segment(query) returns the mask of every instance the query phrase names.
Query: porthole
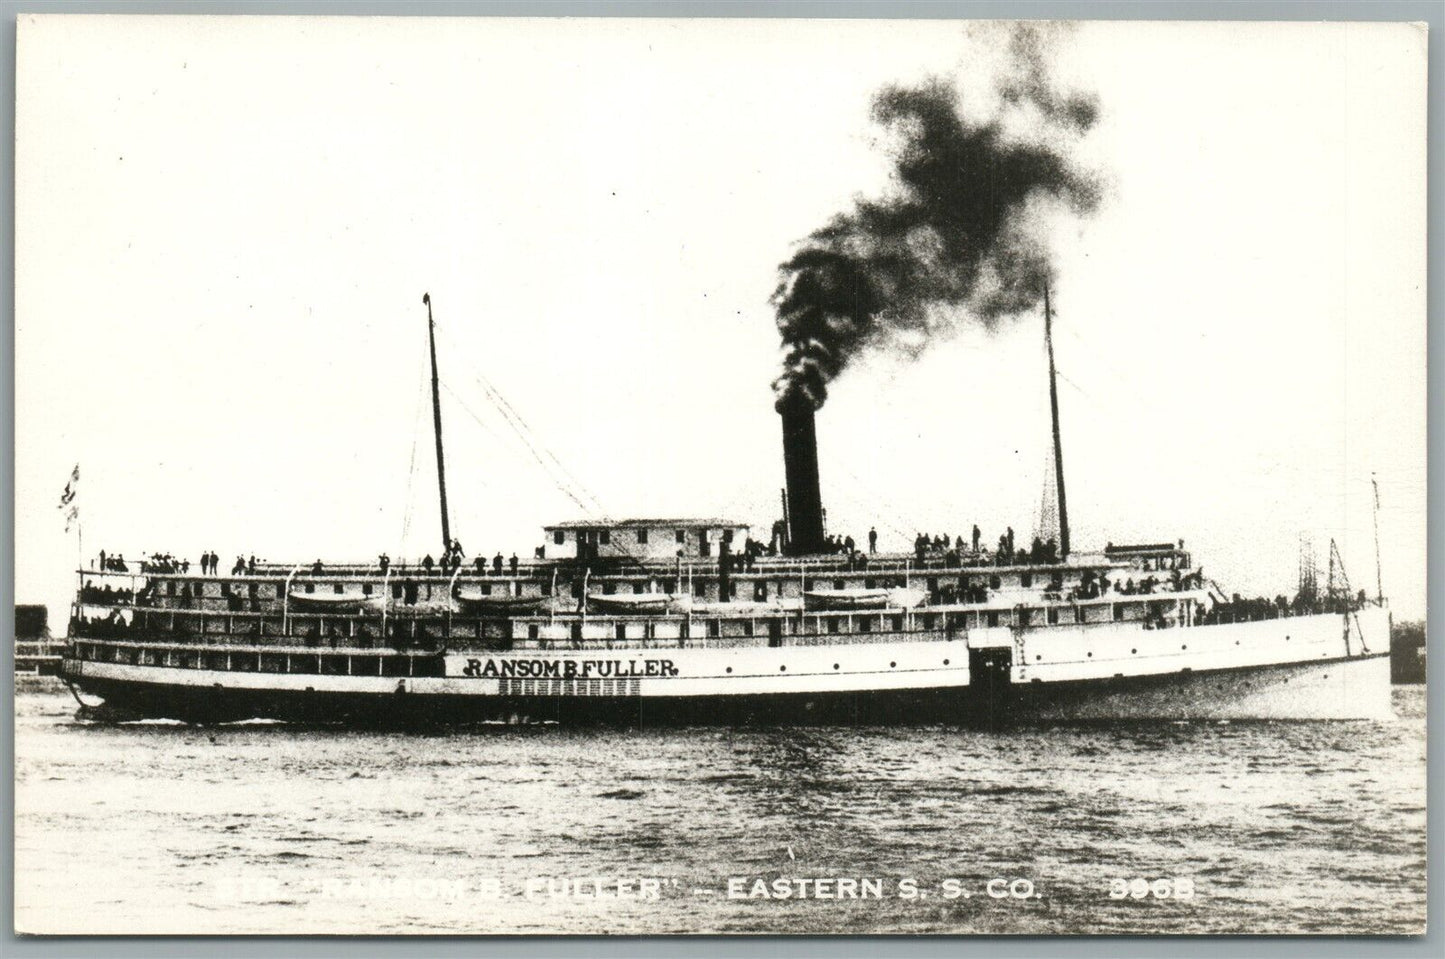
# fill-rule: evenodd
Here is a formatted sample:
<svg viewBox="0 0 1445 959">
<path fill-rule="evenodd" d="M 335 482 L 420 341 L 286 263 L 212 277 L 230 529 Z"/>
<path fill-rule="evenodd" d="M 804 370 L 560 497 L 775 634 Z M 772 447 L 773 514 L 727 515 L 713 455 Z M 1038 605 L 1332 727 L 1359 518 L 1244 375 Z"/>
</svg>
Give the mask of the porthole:
<svg viewBox="0 0 1445 959">
<path fill-rule="evenodd" d="M 890 668 L 895 668 L 896 666 L 896 662 L 890 662 Z"/>
<path fill-rule="evenodd" d="M 1137 648 L 1132 648 L 1131 650 L 1131 654 L 1137 654 Z"/>
<path fill-rule="evenodd" d="M 841 666 L 837 663 L 833 664 L 833 670 L 838 670 Z"/>
<path fill-rule="evenodd" d="M 949 659 L 944 659 L 942 664 L 946 666 L 949 665 L 950 661 Z"/>
<path fill-rule="evenodd" d="M 726 673 L 730 674 L 734 671 L 732 667 L 727 667 L 726 669 Z"/>
<path fill-rule="evenodd" d="M 1036 661 L 1041 661 L 1041 655 L 1037 654 L 1036 655 Z"/>
<path fill-rule="evenodd" d="M 786 665 L 780 665 L 780 671 L 786 671 Z"/>
<path fill-rule="evenodd" d="M 1092 658 L 1092 652 L 1087 652 L 1086 655 L 1088 658 Z"/>
<path fill-rule="evenodd" d="M 1181 650 L 1187 650 L 1187 644 L 1183 644 L 1182 646 L 1181 644 Z"/>
</svg>

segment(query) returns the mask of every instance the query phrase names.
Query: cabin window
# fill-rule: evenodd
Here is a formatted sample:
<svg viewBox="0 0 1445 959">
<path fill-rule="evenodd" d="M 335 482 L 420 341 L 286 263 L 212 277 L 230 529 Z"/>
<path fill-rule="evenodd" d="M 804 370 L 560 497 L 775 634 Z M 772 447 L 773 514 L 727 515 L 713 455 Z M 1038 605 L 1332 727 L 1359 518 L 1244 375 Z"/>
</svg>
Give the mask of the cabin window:
<svg viewBox="0 0 1445 959">
<path fill-rule="evenodd" d="M 1058 625 L 1060 618 L 1058 608 L 1049 608 L 1047 614 L 1047 620 L 1050 625 Z"/>
<path fill-rule="evenodd" d="M 248 591 L 250 598 L 255 599 L 258 595 L 258 584 L 254 583 L 250 583 L 248 586 Z"/>
<path fill-rule="evenodd" d="M 343 585 L 340 583 L 336 583 L 334 586 L 334 593 L 338 595 L 343 594 Z"/>
<path fill-rule="evenodd" d="M 698 579 L 694 584 L 694 591 L 696 597 L 703 598 L 706 594 L 706 580 Z"/>
<path fill-rule="evenodd" d="M 528 639 L 536 641 L 539 637 L 539 626 L 536 624 L 528 624 Z"/>
<path fill-rule="evenodd" d="M 640 582 L 634 582 L 632 585 L 634 595 L 640 595 L 644 592 L 643 588 L 643 584 Z"/>
<path fill-rule="evenodd" d="M 752 621 L 748 620 L 743 623 L 743 635 L 748 638 L 752 638 L 754 635 L 754 625 Z"/>
<path fill-rule="evenodd" d="M 603 595 L 612 595 L 615 591 L 615 584 L 611 582 L 607 582 L 603 584 Z"/>
<path fill-rule="evenodd" d="M 680 529 L 676 531 L 676 542 L 680 544 L 685 544 L 686 540 L 686 531 Z"/>
<path fill-rule="evenodd" d="M 768 587 L 766 581 L 759 581 L 754 584 L 754 601 L 766 601 L 768 598 Z"/>
<path fill-rule="evenodd" d="M 307 594 L 311 594 L 315 592 L 315 588 L 314 584 L 309 583 L 305 585 L 305 591 Z"/>
<path fill-rule="evenodd" d="M 395 599 L 400 599 L 402 595 L 402 584 L 398 583 L 394 583 L 392 586 L 392 597 Z"/>
<path fill-rule="evenodd" d="M 619 641 L 623 641 L 627 639 L 626 630 L 626 625 L 621 622 L 615 623 L 615 638 Z"/>
<path fill-rule="evenodd" d="M 1113 618 L 1115 622 L 1123 621 L 1125 617 L 1125 613 L 1124 606 L 1120 604 L 1115 604 L 1113 607 Z"/>
<path fill-rule="evenodd" d="M 492 584 L 488 583 L 479 585 L 480 595 L 486 596 L 490 596 L 492 592 Z"/>
<path fill-rule="evenodd" d="M 997 610 L 989 610 L 986 614 L 986 622 L 988 627 L 997 627 L 999 624 L 999 614 Z"/>
<path fill-rule="evenodd" d="M 1018 612 L 1019 622 L 1019 626 L 1026 626 L 1030 625 L 1031 619 L 1031 610 L 1021 607 Z"/>
<path fill-rule="evenodd" d="M 372 584 L 363 584 L 362 591 L 363 589 L 363 595 L 367 596 L 371 596 L 373 593 L 373 588 Z"/>
<path fill-rule="evenodd" d="M 989 578 L 989 589 L 999 590 L 1001 586 L 1001 578 L 997 575 L 991 575 Z"/>
<path fill-rule="evenodd" d="M 720 636 L 720 622 L 716 619 L 707 621 L 707 634 L 709 637 L 716 638 Z"/>
<path fill-rule="evenodd" d="M 648 530 L 644 528 L 645 529 L 638 529 L 636 533 L 638 544 L 645 545 L 648 543 Z"/>
<path fill-rule="evenodd" d="M 864 633 L 868 633 L 872 631 L 872 616 L 863 616 L 858 618 L 858 631 Z"/>
<path fill-rule="evenodd" d="M 926 630 L 931 630 L 935 628 L 936 624 L 936 615 L 931 613 L 922 615 L 923 627 Z"/>
<path fill-rule="evenodd" d="M 605 529 L 600 531 L 599 538 L 600 536 L 600 543 L 605 545 L 610 544 L 610 530 Z"/>
<path fill-rule="evenodd" d="M 840 590 L 844 589 L 844 580 L 840 579 L 833 580 L 833 589 Z"/>
<path fill-rule="evenodd" d="M 554 532 L 553 536 L 555 545 L 562 545 L 565 541 L 565 532 L 560 530 Z"/>
<path fill-rule="evenodd" d="M 836 617 L 829 617 L 827 620 L 827 631 L 830 633 L 839 633 L 839 619 Z"/>
<path fill-rule="evenodd" d="M 1032 587 L 1033 581 L 1033 576 L 1031 572 L 1023 572 L 1020 576 L 1020 583 L 1023 588 L 1028 588 Z"/>
</svg>

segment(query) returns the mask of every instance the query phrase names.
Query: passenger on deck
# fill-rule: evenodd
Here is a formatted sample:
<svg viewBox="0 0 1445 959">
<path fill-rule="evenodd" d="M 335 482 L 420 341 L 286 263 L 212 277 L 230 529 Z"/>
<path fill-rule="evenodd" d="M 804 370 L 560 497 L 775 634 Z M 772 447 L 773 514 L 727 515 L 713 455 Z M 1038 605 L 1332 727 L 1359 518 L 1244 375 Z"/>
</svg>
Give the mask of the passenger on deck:
<svg viewBox="0 0 1445 959">
<path fill-rule="evenodd" d="M 379 554 L 378 563 L 381 573 L 385 576 L 389 568 L 390 562 L 389 555 L 386 553 Z"/>
<path fill-rule="evenodd" d="M 516 576 L 517 572 L 518 572 L 519 560 L 515 552 L 510 558 L 509 562 L 511 575 Z"/>
<path fill-rule="evenodd" d="M 976 554 L 979 550 L 981 534 L 979 527 L 975 524 L 972 529 L 972 549 Z"/>
<path fill-rule="evenodd" d="M 312 571 L 314 575 L 322 575 L 324 568 L 322 562 L 319 558 L 313 563 Z"/>
<path fill-rule="evenodd" d="M 874 555 L 877 551 L 877 544 L 878 536 L 876 526 L 870 529 L 868 536 L 869 546 L 869 553 Z"/>
<path fill-rule="evenodd" d="M 486 559 L 480 554 L 474 558 L 474 566 L 477 575 L 484 576 L 486 572 Z"/>
<path fill-rule="evenodd" d="M 250 575 L 254 575 L 256 571 L 256 558 L 253 553 L 249 558 L 247 566 L 247 573 Z"/>
<path fill-rule="evenodd" d="M 502 573 L 504 560 L 503 556 L 499 551 L 493 559 L 493 570 L 496 575 L 500 575 Z"/>
<path fill-rule="evenodd" d="M 432 573 L 435 563 L 431 555 L 429 553 L 424 556 L 422 561 L 422 565 L 427 575 Z"/>
</svg>

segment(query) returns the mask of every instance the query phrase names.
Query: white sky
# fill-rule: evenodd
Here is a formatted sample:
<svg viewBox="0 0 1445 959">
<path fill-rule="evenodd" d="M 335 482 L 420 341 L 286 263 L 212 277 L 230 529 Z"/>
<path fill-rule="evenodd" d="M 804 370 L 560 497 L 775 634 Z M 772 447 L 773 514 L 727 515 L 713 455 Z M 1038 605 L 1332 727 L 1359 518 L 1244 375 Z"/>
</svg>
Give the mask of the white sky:
<svg viewBox="0 0 1445 959">
<path fill-rule="evenodd" d="M 62 627 L 77 547 L 55 503 L 77 460 L 86 551 L 248 554 L 289 561 L 420 555 L 438 542 L 421 293 L 432 293 L 439 327 L 453 529 L 470 551 L 531 553 L 544 523 L 584 515 L 545 475 L 489 404 L 476 378 L 487 378 L 612 515 L 731 515 L 767 532 L 782 481 L 779 429 L 770 401 L 778 349 L 767 299 L 791 245 L 851 201 L 885 187 L 887 166 L 867 111 L 877 88 L 935 73 L 956 78 L 970 99 L 988 87 L 1002 35 L 993 27 L 942 22 L 590 21 L 21 17 L 18 56 L 16 256 L 16 600 L 48 603 Z M 1107 177 L 1110 195 L 1095 217 L 1057 226 L 1056 346 L 1074 548 L 1183 538 L 1210 575 L 1240 593 L 1293 592 L 1301 532 L 1310 534 L 1323 571 L 1330 538 L 1338 539 L 1352 585 L 1374 590 L 1370 472 L 1380 477 L 1383 580 L 1399 617 L 1425 615 L 1425 30 L 1399 24 L 1081 24 L 1062 51 L 1059 73 L 1098 95 L 1104 114 L 1082 151 Z M 917 530 L 1032 534 L 1047 460 L 1047 402 L 1039 317 L 1025 317 L 994 335 L 970 331 L 910 364 L 882 356 L 846 373 L 818 418 L 823 492 L 832 530 L 860 538 L 876 522 L 885 546 L 905 548 Z"/>
</svg>

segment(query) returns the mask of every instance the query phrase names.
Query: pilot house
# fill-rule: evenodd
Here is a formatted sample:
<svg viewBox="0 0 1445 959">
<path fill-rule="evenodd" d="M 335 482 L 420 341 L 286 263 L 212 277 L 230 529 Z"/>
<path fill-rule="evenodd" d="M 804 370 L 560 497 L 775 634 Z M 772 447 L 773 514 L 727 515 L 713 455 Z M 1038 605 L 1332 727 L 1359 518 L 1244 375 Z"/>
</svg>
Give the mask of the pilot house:
<svg viewBox="0 0 1445 959">
<path fill-rule="evenodd" d="M 652 561 L 716 557 L 724 544 L 734 553 L 741 552 L 749 527 L 745 524 L 723 519 L 705 519 L 631 519 L 611 521 L 571 521 L 545 527 L 545 556 L 550 559 L 577 559 L 610 558 L 625 560 Z"/>
</svg>

